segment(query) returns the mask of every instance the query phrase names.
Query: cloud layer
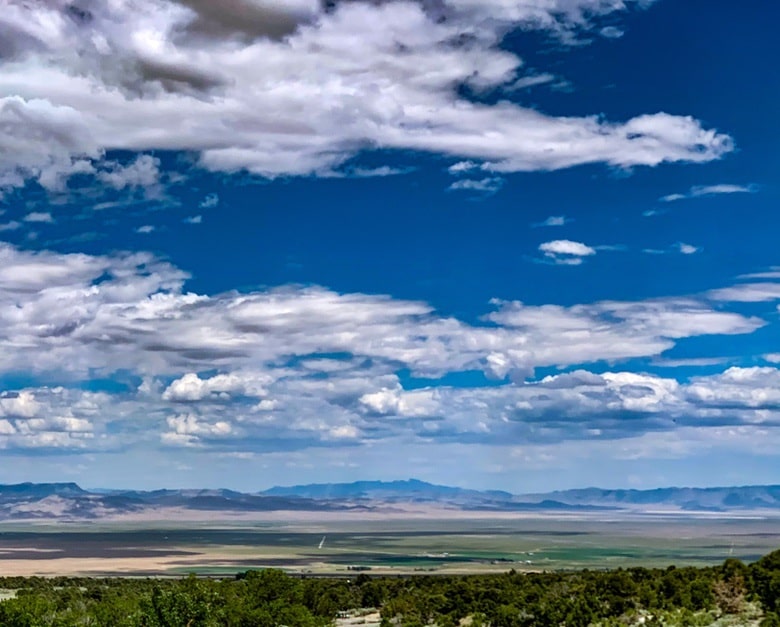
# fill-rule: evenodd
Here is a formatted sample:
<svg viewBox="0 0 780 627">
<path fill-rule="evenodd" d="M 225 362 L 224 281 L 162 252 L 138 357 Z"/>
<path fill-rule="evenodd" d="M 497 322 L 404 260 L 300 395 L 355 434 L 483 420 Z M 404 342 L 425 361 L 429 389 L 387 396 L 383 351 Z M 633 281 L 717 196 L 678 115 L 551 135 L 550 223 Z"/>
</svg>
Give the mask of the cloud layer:
<svg viewBox="0 0 780 627">
<path fill-rule="evenodd" d="M 72 174 L 89 174 L 116 188 L 154 183 L 158 165 L 146 155 L 127 169 L 100 161 L 107 150 L 182 150 L 196 153 L 200 167 L 227 172 L 246 170 L 266 177 L 331 173 L 363 150 L 410 150 L 476 160 L 484 171 L 507 172 L 557 169 L 591 162 L 626 167 L 679 161 L 702 162 L 716 159 L 733 148 L 729 136 L 702 127 L 695 118 L 658 112 L 642 113 L 626 121 L 608 121 L 590 111 L 579 117 L 553 117 L 502 97 L 490 105 L 464 94 L 501 90 L 523 80 L 522 60 L 499 46 L 505 34 L 514 29 L 542 30 L 568 44 L 597 29 L 598 17 L 651 3 L 641 0 L 537 0 L 530 2 L 451 0 L 330 3 L 328 9 L 315 0 L 292 2 L 232 0 L 215 7 L 202 0 L 130 0 L 33 3 L 11 0 L 0 19 L 3 38 L 0 71 L 0 187 L 20 186 L 32 178 L 55 190 Z"/>
<path fill-rule="evenodd" d="M 206 295 L 185 291 L 186 273 L 145 253 L 98 256 L 24 251 L 2 244 L 0 254 L 0 375 L 19 374 L 41 380 L 40 386 L 6 390 L 0 394 L 0 445 L 10 451 L 34 448 L 109 451 L 140 445 L 207 448 L 225 452 L 265 452 L 386 442 L 477 442 L 483 445 L 539 445 L 571 439 L 620 439 L 678 427 L 773 426 L 777 422 L 779 373 L 775 367 L 733 369 L 684 384 L 658 376 L 614 370 L 600 375 L 586 370 L 587 365 L 658 356 L 688 337 L 752 333 L 766 322 L 728 309 L 728 303 L 754 300 L 755 284 L 743 284 L 702 295 L 628 302 L 606 301 L 566 307 L 495 301 L 480 325 L 437 314 L 428 304 L 369 294 L 342 294 L 318 287 L 285 287 L 255 292 Z M 499 385 L 451 387 L 436 380 L 447 374 L 478 371 Z M 431 382 L 426 388 L 406 389 L 400 376 L 404 370 Z M 84 384 L 110 379 L 118 383 L 109 391 L 85 391 Z M 575 370 L 537 379 L 534 371 L 545 366 Z M 762 300 L 780 295 L 763 287 Z"/>
</svg>

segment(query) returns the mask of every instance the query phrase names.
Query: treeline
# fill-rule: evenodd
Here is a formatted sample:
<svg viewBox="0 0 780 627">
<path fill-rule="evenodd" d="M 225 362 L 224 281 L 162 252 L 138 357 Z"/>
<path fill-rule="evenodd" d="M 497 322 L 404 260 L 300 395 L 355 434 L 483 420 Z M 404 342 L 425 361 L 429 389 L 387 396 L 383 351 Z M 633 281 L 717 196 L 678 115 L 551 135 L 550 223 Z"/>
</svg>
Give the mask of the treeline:
<svg viewBox="0 0 780 627">
<path fill-rule="evenodd" d="M 331 625 L 340 612 L 360 608 L 380 608 L 384 626 L 419 627 L 432 624 L 449 627 L 467 623 L 474 627 L 567 626 L 652 624 L 705 625 L 724 615 L 743 615 L 750 611 L 763 627 L 780 627 L 780 549 L 748 566 L 733 558 L 714 568 L 691 568 L 592 570 L 541 573 L 456 576 L 372 577 L 362 573 L 354 579 L 293 578 L 278 570 L 250 571 L 229 579 L 208 579 L 191 576 L 185 579 L 79 578 L 0 578 L 0 589 L 16 590 L 16 597 L 0 603 L 0 625 L 9 627 L 74 626 L 147 627 L 270 627 L 274 626 L 309 627 Z"/>
</svg>

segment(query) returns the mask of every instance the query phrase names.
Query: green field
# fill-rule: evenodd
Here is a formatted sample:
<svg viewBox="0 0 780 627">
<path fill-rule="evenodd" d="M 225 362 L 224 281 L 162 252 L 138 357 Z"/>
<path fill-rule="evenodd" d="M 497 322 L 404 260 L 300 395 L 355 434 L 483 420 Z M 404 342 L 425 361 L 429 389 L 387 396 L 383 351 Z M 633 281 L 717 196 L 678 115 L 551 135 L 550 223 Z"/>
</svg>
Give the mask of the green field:
<svg viewBox="0 0 780 627">
<path fill-rule="evenodd" d="M 0 559 L 9 574 L 85 574 L 175 575 L 188 573 L 223 574 L 255 568 L 273 567 L 300 574 L 347 574 L 361 570 L 378 574 L 435 572 L 450 573 L 525 570 L 597 569 L 634 566 L 713 565 L 733 556 L 749 563 L 780 546 L 780 525 L 773 519 L 733 520 L 708 520 L 686 519 L 599 521 L 541 519 L 505 520 L 348 521 L 319 524 L 306 523 L 196 524 L 181 528 L 172 523 L 114 524 L 0 525 Z"/>
</svg>

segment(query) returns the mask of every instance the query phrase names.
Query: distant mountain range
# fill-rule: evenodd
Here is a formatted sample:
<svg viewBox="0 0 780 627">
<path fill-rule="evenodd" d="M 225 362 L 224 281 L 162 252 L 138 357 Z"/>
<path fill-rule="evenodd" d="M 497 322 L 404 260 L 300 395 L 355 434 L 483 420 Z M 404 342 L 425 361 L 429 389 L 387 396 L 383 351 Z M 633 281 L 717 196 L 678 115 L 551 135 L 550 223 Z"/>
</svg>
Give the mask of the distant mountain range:
<svg viewBox="0 0 780 627">
<path fill-rule="evenodd" d="M 480 491 L 432 484 L 413 479 L 405 481 L 363 481 L 335 484 L 313 484 L 272 488 L 262 494 L 315 499 L 365 499 L 389 502 L 434 502 L 460 506 L 465 509 L 494 509 L 498 510 L 537 509 L 545 510 L 568 509 L 618 510 L 677 509 L 684 511 L 720 511 L 758 509 L 780 509 L 780 485 L 702 488 L 674 487 L 645 490 L 585 488 L 536 494 L 515 495 L 502 491 Z"/>
<path fill-rule="evenodd" d="M 780 515 L 780 486 L 754 486 L 707 488 L 665 488 L 649 490 L 610 490 L 591 488 L 560 491 L 550 493 L 518 495 L 496 490 L 483 491 L 438 485 L 411 479 L 403 481 L 360 481 L 352 483 L 314 484 L 272 488 L 259 493 L 244 493 L 230 490 L 166 489 L 150 491 L 116 490 L 88 491 L 73 483 L 28 483 L 0 486 L 0 520 L 93 520 L 139 516 L 149 519 L 168 519 L 184 512 L 218 518 L 220 513 L 250 515 L 263 512 L 400 513 L 407 511 L 457 511 L 479 513 L 501 512 L 644 513 L 743 512 L 757 510 Z"/>
<path fill-rule="evenodd" d="M 634 508 L 675 507 L 687 511 L 727 511 L 737 509 L 780 509 L 780 486 L 776 485 L 755 486 L 698 488 L 682 488 L 674 487 L 645 490 L 625 489 L 608 490 L 595 488 L 577 489 L 533 495 L 524 495 L 524 499 L 537 502 L 550 499 L 571 505 L 597 505 L 621 509 L 628 507 Z"/>
<path fill-rule="evenodd" d="M 386 482 L 378 481 L 359 481 L 351 483 L 321 484 L 312 484 L 287 487 L 275 487 L 263 492 L 264 495 L 318 499 L 358 499 L 389 500 L 454 501 L 493 501 L 506 502 L 514 498 L 512 494 L 504 491 L 482 491 L 432 484 L 414 479 Z"/>
</svg>

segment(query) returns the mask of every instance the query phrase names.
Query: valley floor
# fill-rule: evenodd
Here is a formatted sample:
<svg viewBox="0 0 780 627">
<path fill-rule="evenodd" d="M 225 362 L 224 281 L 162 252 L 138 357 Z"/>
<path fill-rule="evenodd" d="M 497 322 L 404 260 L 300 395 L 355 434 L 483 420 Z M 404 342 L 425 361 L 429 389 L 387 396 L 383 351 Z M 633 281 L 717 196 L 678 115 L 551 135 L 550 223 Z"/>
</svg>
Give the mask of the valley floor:
<svg viewBox="0 0 780 627">
<path fill-rule="evenodd" d="M 291 574 L 353 576 L 363 573 L 378 575 L 491 573 L 512 570 L 523 572 L 592 568 L 691 566 L 709 566 L 731 557 L 751 562 L 780 545 L 780 527 L 774 519 L 641 518 L 602 520 L 595 519 L 505 518 L 451 518 L 443 519 L 311 521 L 307 519 L 269 522 L 172 522 L 114 523 L 0 524 L 0 558 L 4 575 L 32 576 L 85 575 L 181 576 L 192 572 L 203 575 L 226 575 L 254 568 L 280 568 Z"/>
</svg>

